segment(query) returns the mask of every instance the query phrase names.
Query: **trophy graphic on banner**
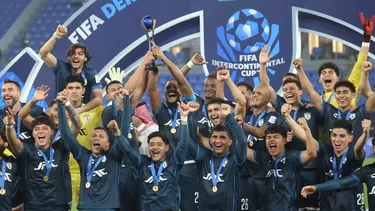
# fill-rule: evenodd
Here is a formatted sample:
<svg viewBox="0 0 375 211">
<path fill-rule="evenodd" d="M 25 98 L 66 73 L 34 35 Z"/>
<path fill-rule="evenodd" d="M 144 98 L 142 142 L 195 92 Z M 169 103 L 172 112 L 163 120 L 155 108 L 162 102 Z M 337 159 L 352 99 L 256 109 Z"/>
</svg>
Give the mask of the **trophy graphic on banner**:
<svg viewBox="0 0 375 211">
<path fill-rule="evenodd" d="M 154 32 L 156 25 L 156 21 L 152 16 L 148 15 L 144 17 L 143 16 L 141 23 L 142 28 L 143 28 L 147 39 L 149 44 L 149 50 L 151 50 L 151 49 L 154 44 Z M 152 71 L 156 71 L 159 69 L 156 67 L 160 66 L 164 66 L 164 64 L 162 61 L 158 60 L 154 60 L 147 68 L 147 69 Z"/>
</svg>

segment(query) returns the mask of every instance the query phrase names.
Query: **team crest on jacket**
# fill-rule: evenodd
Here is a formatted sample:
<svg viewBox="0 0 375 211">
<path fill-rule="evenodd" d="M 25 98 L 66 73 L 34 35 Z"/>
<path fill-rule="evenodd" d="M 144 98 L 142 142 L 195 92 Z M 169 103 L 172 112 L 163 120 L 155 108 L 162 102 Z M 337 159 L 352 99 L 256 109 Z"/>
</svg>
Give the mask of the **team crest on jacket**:
<svg viewBox="0 0 375 211">
<path fill-rule="evenodd" d="M 355 113 L 351 113 L 350 116 L 350 117 L 351 120 L 355 119 L 356 115 Z"/>
<path fill-rule="evenodd" d="M 264 119 L 261 119 L 258 124 L 260 126 L 262 126 L 264 123 Z"/>
<path fill-rule="evenodd" d="M 12 163 L 8 162 L 7 161 L 6 166 L 10 171 L 12 168 Z"/>
<path fill-rule="evenodd" d="M 304 116 L 306 120 L 312 119 L 311 118 L 311 113 L 310 112 L 306 112 L 305 114 L 304 112 Z"/>
<path fill-rule="evenodd" d="M 86 114 L 83 116 L 86 121 L 88 122 L 90 119 L 90 115 L 88 114 Z"/>
</svg>

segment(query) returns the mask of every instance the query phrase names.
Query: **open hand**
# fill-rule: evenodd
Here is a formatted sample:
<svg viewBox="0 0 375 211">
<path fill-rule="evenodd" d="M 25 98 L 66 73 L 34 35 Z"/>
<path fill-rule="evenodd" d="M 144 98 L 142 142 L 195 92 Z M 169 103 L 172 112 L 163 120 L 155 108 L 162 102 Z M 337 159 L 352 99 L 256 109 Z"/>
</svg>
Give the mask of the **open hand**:
<svg viewBox="0 0 375 211">
<path fill-rule="evenodd" d="M 259 56 L 259 62 L 261 65 L 265 65 L 266 63 L 270 61 L 271 57 L 269 56 L 271 48 L 267 48 L 269 47 L 266 45 L 264 45 L 261 50 Z"/>
<path fill-rule="evenodd" d="M 44 100 L 48 95 L 47 92 L 51 89 L 47 86 L 43 85 L 42 86 L 37 88 L 34 94 L 33 99 L 36 101 Z"/>
</svg>

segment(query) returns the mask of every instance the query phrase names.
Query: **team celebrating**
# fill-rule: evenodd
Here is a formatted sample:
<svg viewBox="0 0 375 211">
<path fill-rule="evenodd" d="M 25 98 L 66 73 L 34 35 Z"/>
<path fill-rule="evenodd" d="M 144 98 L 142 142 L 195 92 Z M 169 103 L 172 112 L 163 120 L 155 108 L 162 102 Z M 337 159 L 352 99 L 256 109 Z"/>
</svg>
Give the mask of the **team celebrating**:
<svg viewBox="0 0 375 211">
<path fill-rule="evenodd" d="M 157 45 L 153 45 L 129 79 L 124 83 L 124 73 L 118 68 L 110 68 L 104 94 L 96 69 L 86 66 L 91 58 L 85 45 L 79 43 L 71 45 L 67 53 L 67 62 L 57 58 L 51 52 L 55 43 L 68 33 L 67 28 L 59 25 L 53 35 L 40 49 L 40 56 L 53 71 L 57 93 L 46 110 L 35 104 L 48 98 L 50 87 L 40 84 L 30 102 L 21 102 L 21 88 L 18 82 L 8 79 L 3 82 L 2 96 L 5 106 L 0 112 L 0 211 L 22 210 L 29 211 L 69 211 L 73 200 L 80 211 L 151 211 L 233 211 L 238 210 L 267 211 L 302 210 L 343 211 L 365 210 L 363 182 L 367 185 L 369 210 L 375 210 L 375 163 L 362 167 L 365 156 L 364 148 L 372 126 L 369 117 L 375 110 L 375 95 L 369 82 L 369 73 L 373 65 L 367 61 L 375 16 L 367 20 L 361 12 L 360 19 L 364 30 L 362 43 L 357 61 L 347 80 L 341 80 L 338 66 L 330 61 L 319 66 L 319 81 L 325 92 L 317 93 L 307 77 L 300 57 L 292 61 L 296 72 L 287 72 L 282 79 L 282 93 L 278 94 L 270 84 L 267 74 L 267 64 L 270 60 L 270 49 L 266 44 L 261 50 L 259 56 L 259 67 L 260 85 L 255 87 L 247 82 L 234 83 L 227 68 L 223 65 L 207 75 L 203 83 L 205 96 L 199 96 L 192 89 L 186 77 L 192 67 L 208 64 L 199 54 L 194 54 L 189 62 L 181 69 L 168 59 Z M 160 60 L 168 69 L 171 75 L 163 91 L 166 99 L 163 103 L 158 85 L 159 71 L 154 60 Z M 357 105 L 356 100 L 357 91 L 368 100 L 362 105 Z M 150 101 L 149 105 L 140 101 L 147 90 Z M 224 96 L 224 86 L 229 88 L 232 96 Z M 109 103 L 102 107 L 103 95 Z M 308 99 L 302 99 L 303 92 L 307 93 Z M 375 154 L 375 137 L 372 141 Z M 225 97 L 232 98 L 235 102 L 228 101 Z"/>
</svg>

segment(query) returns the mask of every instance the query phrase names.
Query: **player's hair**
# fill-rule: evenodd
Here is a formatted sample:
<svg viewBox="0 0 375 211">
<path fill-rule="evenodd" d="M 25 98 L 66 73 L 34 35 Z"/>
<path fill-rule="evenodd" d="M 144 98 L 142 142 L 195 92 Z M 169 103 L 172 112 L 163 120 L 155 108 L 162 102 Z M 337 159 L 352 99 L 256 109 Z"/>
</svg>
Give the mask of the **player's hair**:
<svg viewBox="0 0 375 211">
<path fill-rule="evenodd" d="M 207 107 L 212 104 L 220 104 L 224 103 L 224 100 L 221 98 L 214 98 L 210 99 L 207 103 Z"/>
<path fill-rule="evenodd" d="M 5 79 L 3 84 L 5 84 L 10 83 L 15 84 L 19 91 L 20 90 L 21 90 L 20 84 L 16 81 L 9 79 Z"/>
<path fill-rule="evenodd" d="M 245 86 L 247 90 L 250 90 L 248 91 L 253 92 L 254 87 L 249 83 L 245 81 L 243 81 L 236 84 L 237 88 L 239 86 Z"/>
<path fill-rule="evenodd" d="M 300 90 L 302 90 L 302 87 L 300 81 L 295 79 L 289 78 L 287 80 L 286 78 L 283 82 L 282 86 L 284 87 L 286 84 L 291 83 L 295 83 Z"/>
<path fill-rule="evenodd" d="M 351 122 L 347 120 L 341 119 L 342 120 L 338 120 L 334 121 L 332 126 L 332 130 L 336 128 L 340 128 L 346 130 L 348 134 L 352 134 L 353 132 L 352 126 Z"/>
<path fill-rule="evenodd" d="M 334 88 L 335 92 L 337 88 L 341 87 L 345 87 L 349 88 L 351 92 L 356 93 L 356 89 L 354 84 L 352 82 L 345 80 L 341 80 L 339 81 L 335 84 Z"/>
<path fill-rule="evenodd" d="M 101 130 L 105 131 L 108 138 L 109 143 L 111 138 L 112 137 L 110 131 L 103 127 L 99 126 L 93 129 L 96 130 Z"/>
<path fill-rule="evenodd" d="M 217 73 L 218 72 L 214 71 L 210 73 L 206 76 L 206 79 L 215 79 L 216 81 L 217 77 Z"/>
<path fill-rule="evenodd" d="M 114 84 L 121 84 L 122 86 L 122 83 L 120 81 L 115 80 L 111 81 L 111 82 L 107 84 L 106 88 L 106 92 L 108 92 L 108 90 L 109 86 L 110 86 Z"/>
<path fill-rule="evenodd" d="M 232 135 L 230 130 L 223 125 L 219 125 L 215 127 L 214 127 L 211 132 L 211 136 L 214 132 L 223 132 L 227 133 L 228 137 L 231 139 L 232 139 Z"/>
<path fill-rule="evenodd" d="M 76 44 L 72 44 L 69 48 L 67 53 L 67 57 L 68 57 L 72 56 L 76 49 L 77 49 L 81 48 L 83 51 L 87 59 L 84 63 L 84 65 L 86 65 L 92 57 L 89 54 L 88 49 L 84 44 L 80 43 L 74 43 Z"/>
<path fill-rule="evenodd" d="M 284 81 L 284 78 L 289 76 L 295 78 L 297 81 L 298 79 L 298 75 L 294 73 L 290 72 L 288 72 L 284 74 L 283 79 Z"/>
<path fill-rule="evenodd" d="M 49 101 L 48 104 L 48 108 L 50 108 L 54 106 L 57 102 L 57 100 L 55 99 L 53 99 Z"/>
<path fill-rule="evenodd" d="M 330 62 L 326 62 L 320 65 L 318 71 L 319 76 L 320 78 L 321 73 L 323 70 L 328 68 L 329 69 L 333 69 L 338 77 L 340 74 L 339 68 L 335 63 L 328 61 Z"/>
<path fill-rule="evenodd" d="M 8 142 L 6 135 L 6 134 L 3 128 L 0 128 L 0 137 L 3 141 L 4 142 Z"/>
<path fill-rule="evenodd" d="M 54 129 L 54 125 L 52 121 L 52 119 L 51 121 L 48 117 L 44 116 L 39 116 L 35 118 L 32 122 L 32 128 L 36 127 L 35 126 L 43 124 L 49 126 L 53 131 Z"/>
<path fill-rule="evenodd" d="M 66 81 L 65 86 L 66 88 L 70 82 L 71 83 L 77 82 L 81 84 L 82 88 L 85 86 L 85 83 L 83 78 L 79 75 L 70 75 L 64 80 Z"/>
<path fill-rule="evenodd" d="M 232 107 L 230 108 L 235 108 L 236 105 L 235 102 L 227 100 L 223 100 L 223 102 L 221 103 L 226 104 L 230 106 Z"/>
<path fill-rule="evenodd" d="M 156 137 L 160 137 L 165 144 L 168 145 L 169 145 L 169 141 L 167 136 L 162 132 L 158 131 L 155 131 L 150 134 L 149 135 L 147 139 L 148 144 L 149 143 L 151 139 Z"/>
<path fill-rule="evenodd" d="M 274 125 L 270 125 L 265 131 L 265 135 L 272 134 L 280 134 L 283 138 L 287 138 L 287 130 L 283 127 L 282 126 L 273 124 Z"/>
</svg>

